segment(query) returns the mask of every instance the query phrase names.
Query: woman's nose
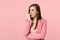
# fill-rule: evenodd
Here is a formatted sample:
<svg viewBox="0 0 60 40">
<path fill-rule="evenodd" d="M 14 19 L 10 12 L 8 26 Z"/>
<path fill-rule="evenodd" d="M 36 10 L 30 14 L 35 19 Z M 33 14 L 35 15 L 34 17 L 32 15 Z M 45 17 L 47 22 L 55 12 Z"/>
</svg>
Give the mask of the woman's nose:
<svg viewBox="0 0 60 40">
<path fill-rule="evenodd" d="M 32 13 L 29 14 L 32 15 Z"/>
<path fill-rule="evenodd" d="M 32 12 L 30 12 L 30 15 L 32 15 Z"/>
</svg>

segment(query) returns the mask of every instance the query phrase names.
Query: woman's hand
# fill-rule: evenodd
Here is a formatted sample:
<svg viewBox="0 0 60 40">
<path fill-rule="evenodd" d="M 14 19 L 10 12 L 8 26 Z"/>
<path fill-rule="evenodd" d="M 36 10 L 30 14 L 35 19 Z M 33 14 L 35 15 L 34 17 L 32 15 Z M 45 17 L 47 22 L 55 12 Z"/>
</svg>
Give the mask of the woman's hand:
<svg viewBox="0 0 60 40">
<path fill-rule="evenodd" d="M 28 14 L 26 15 L 28 20 L 32 20 L 30 18 L 30 14 Z"/>
</svg>

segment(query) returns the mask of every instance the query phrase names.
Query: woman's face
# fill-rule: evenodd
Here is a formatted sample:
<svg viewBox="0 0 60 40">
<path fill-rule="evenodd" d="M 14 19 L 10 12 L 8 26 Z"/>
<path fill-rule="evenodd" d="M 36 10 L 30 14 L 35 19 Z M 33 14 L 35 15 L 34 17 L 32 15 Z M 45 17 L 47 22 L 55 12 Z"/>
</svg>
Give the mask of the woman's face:
<svg viewBox="0 0 60 40">
<path fill-rule="evenodd" d="M 30 6 L 30 14 L 32 18 L 36 17 L 38 13 L 35 7 L 36 6 L 32 6 L 31 8 Z"/>
</svg>

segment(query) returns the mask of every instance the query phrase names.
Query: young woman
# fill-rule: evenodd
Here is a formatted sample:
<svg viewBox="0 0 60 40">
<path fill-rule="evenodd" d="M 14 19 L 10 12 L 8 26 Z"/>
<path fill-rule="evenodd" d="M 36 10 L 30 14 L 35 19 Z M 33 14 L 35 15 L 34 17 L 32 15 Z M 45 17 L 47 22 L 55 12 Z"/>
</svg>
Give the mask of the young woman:
<svg viewBox="0 0 60 40">
<path fill-rule="evenodd" d="M 44 40 L 44 39 L 46 32 L 47 25 L 47 21 L 41 17 L 41 15 L 40 6 L 37 4 L 33 4 L 29 6 L 28 15 L 28 17 L 26 21 L 26 23 L 25 27 L 26 25 L 25 30 L 25 34 L 28 40 Z"/>
</svg>

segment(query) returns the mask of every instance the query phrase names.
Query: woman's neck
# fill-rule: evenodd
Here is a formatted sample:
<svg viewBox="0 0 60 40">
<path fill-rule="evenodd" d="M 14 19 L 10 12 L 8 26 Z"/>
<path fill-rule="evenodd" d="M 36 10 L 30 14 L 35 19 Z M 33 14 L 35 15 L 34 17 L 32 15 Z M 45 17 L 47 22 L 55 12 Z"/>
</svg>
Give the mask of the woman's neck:
<svg viewBox="0 0 60 40">
<path fill-rule="evenodd" d="M 36 23 L 37 22 L 37 18 L 36 16 L 33 20 L 33 23 Z"/>
</svg>

